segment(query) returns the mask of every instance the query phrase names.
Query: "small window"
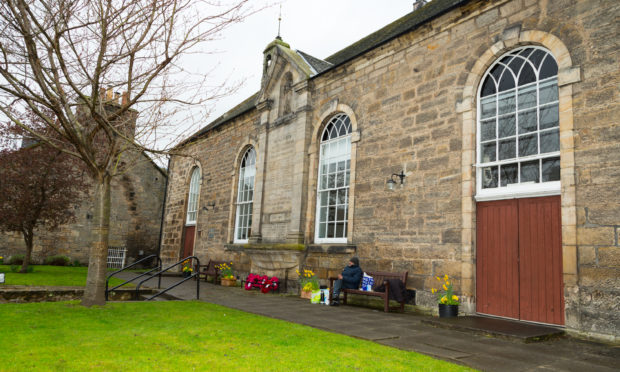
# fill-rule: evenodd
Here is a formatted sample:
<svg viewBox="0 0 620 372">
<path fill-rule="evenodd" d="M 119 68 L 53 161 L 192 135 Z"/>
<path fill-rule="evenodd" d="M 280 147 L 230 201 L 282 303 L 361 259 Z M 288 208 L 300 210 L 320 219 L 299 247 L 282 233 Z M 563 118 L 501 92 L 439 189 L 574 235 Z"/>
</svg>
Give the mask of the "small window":
<svg viewBox="0 0 620 372">
<path fill-rule="evenodd" d="M 249 148 L 244 155 L 240 167 L 237 195 L 236 221 L 235 226 L 234 243 L 247 243 L 251 232 L 253 205 L 254 184 L 256 171 L 256 153 L 254 148 Z"/>
<path fill-rule="evenodd" d="M 319 165 L 315 241 L 318 243 L 325 242 L 347 243 L 348 211 L 351 153 L 351 125 L 350 118 L 344 114 L 338 114 L 329 121 L 322 134 Z"/>
<path fill-rule="evenodd" d="M 536 192 L 536 190 L 559 190 L 559 161 L 560 155 L 559 132 L 559 118 L 557 74 L 558 69 L 556 61 L 548 51 L 537 47 L 526 47 L 514 50 L 500 58 L 486 73 L 481 84 L 478 102 L 477 160 L 478 196 Z"/>
<path fill-rule="evenodd" d="M 196 223 L 200 186 L 200 170 L 197 166 L 192 172 L 190 183 L 188 199 L 187 213 L 186 220 L 186 225 L 195 225 Z"/>
</svg>

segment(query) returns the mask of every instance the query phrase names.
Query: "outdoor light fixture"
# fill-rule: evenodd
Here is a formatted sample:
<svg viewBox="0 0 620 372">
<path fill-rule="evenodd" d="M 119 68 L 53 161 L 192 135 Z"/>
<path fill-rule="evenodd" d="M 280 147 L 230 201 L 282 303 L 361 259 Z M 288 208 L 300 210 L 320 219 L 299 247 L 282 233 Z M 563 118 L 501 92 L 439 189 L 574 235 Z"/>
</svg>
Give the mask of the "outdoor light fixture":
<svg viewBox="0 0 620 372">
<path fill-rule="evenodd" d="M 203 206 L 203 210 L 206 211 L 213 210 L 215 206 L 215 202 L 212 202 L 210 203 L 205 206 Z"/>
<path fill-rule="evenodd" d="M 400 178 L 400 185 L 403 185 L 404 181 L 404 179 L 406 176 L 402 170 L 399 174 L 393 173 L 386 183 L 387 187 L 387 189 L 391 191 L 394 190 L 397 183 L 396 179 L 395 181 L 395 176 Z"/>
</svg>

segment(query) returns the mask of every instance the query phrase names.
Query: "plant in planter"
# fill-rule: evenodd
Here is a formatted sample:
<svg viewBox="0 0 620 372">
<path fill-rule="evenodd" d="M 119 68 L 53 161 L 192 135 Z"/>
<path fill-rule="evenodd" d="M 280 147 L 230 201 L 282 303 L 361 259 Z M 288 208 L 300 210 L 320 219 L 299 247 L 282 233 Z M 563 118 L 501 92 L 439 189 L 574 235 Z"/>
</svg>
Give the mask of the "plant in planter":
<svg viewBox="0 0 620 372">
<path fill-rule="evenodd" d="M 302 273 L 298 270 L 296 270 L 299 277 L 299 282 L 301 290 L 301 297 L 304 298 L 311 299 L 313 292 L 319 291 L 319 284 L 314 272 L 311 270 L 304 269 Z"/>
<path fill-rule="evenodd" d="M 231 264 L 223 263 L 219 265 L 216 265 L 216 268 L 220 271 L 221 275 L 221 285 L 224 286 L 235 286 L 236 284 L 236 279 L 233 272 L 232 267 L 232 262 L 229 263 Z"/>
<path fill-rule="evenodd" d="M 188 277 L 192 275 L 193 271 L 193 268 L 190 266 L 189 261 L 188 259 L 187 261 L 183 262 L 183 266 L 182 270 L 183 274 L 184 277 Z"/>
<path fill-rule="evenodd" d="M 439 282 L 443 282 L 441 288 L 438 290 L 432 287 L 432 293 L 437 294 L 438 303 L 439 311 L 439 317 L 454 317 L 458 316 L 458 312 L 459 300 L 458 296 L 454 295 L 453 290 L 452 283 L 447 273 L 443 278 L 437 277 L 436 278 Z"/>
<path fill-rule="evenodd" d="M 0 265 L 4 264 L 4 259 L 1 255 L 0 258 Z"/>
</svg>

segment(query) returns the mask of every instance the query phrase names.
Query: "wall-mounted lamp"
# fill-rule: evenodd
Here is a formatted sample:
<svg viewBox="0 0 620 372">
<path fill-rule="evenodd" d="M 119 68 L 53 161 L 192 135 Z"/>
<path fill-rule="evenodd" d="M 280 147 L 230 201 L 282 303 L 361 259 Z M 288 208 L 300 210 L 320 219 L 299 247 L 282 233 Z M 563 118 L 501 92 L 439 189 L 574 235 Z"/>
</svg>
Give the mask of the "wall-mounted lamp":
<svg viewBox="0 0 620 372">
<path fill-rule="evenodd" d="M 397 183 L 395 179 L 395 177 L 399 177 L 400 179 L 400 185 L 403 185 L 404 181 L 404 179 L 406 176 L 402 170 L 399 174 L 394 173 L 391 176 L 387 181 L 386 183 L 387 189 L 391 191 L 394 190 Z"/>
<path fill-rule="evenodd" d="M 215 206 L 215 202 L 212 202 L 208 204 L 202 208 L 205 211 L 213 210 Z"/>
</svg>

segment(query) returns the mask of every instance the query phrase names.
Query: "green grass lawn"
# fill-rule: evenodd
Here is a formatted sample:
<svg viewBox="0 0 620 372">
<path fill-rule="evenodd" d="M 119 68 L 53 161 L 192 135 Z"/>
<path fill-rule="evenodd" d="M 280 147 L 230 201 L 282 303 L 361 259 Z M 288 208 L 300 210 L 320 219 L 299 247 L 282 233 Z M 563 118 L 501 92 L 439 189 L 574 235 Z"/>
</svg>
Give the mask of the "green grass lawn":
<svg viewBox="0 0 620 372">
<path fill-rule="evenodd" d="M 85 286 L 88 267 L 69 267 L 41 265 L 33 265 L 34 272 L 24 274 L 11 272 L 9 265 L 0 265 L 0 272 L 5 272 L 5 285 L 19 285 L 42 286 Z M 111 287 L 122 283 L 124 281 L 114 278 L 109 281 Z"/>
<path fill-rule="evenodd" d="M 395 371 L 466 371 L 470 369 L 426 356 L 304 326 L 264 317 L 198 301 L 144 302 L 110 303 L 103 307 L 84 308 L 76 302 L 59 302 L 16 304 L 0 304 L 0 371 L 38 370 L 75 370 L 138 371 L 162 370 L 181 371 L 321 371 L 330 370 Z"/>
</svg>

